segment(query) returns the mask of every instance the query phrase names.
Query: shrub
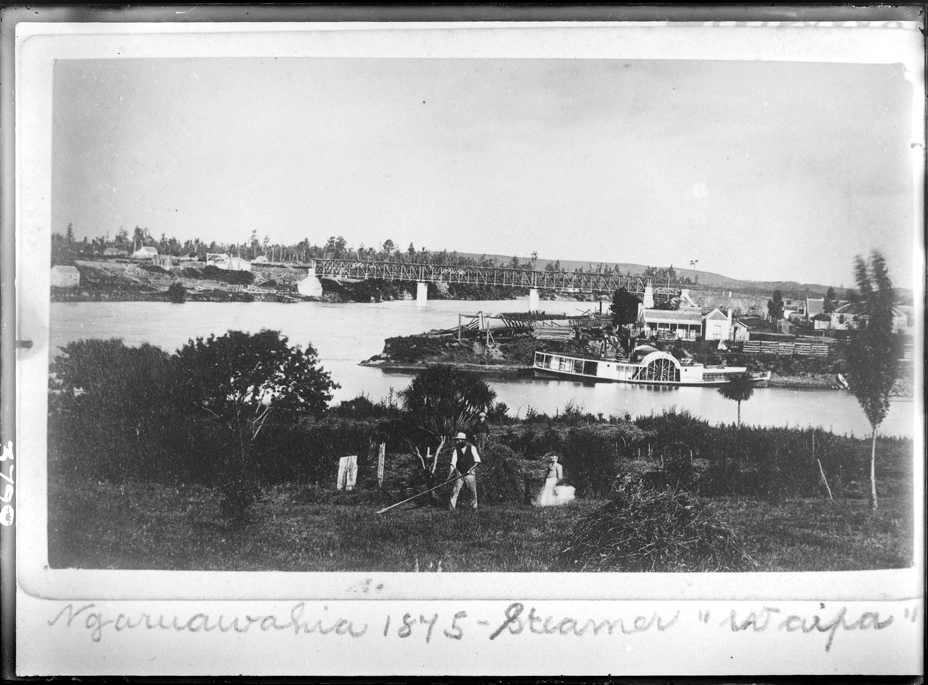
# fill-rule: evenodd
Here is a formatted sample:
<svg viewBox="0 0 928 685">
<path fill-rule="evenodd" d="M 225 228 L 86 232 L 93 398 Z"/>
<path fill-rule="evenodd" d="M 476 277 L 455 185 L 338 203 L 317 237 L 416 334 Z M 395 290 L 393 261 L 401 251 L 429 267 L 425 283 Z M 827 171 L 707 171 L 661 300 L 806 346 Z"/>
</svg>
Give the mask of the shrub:
<svg viewBox="0 0 928 685">
<path fill-rule="evenodd" d="M 167 294 L 169 300 L 173 303 L 185 303 L 187 292 L 184 286 L 179 282 L 174 282 L 168 287 Z"/>
<path fill-rule="evenodd" d="M 751 570 L 756 564 L 746 550 L 743 542 L 707 504 L 691 493 L 668 489 L 652 489 L 640 483 L 625 481 L 613 494 L 610 501 L 582 518 L 573 531 L 568 545 L 560 551 L 558 561 L 562 569 L 580 571 L 657 572 L 686 571 L 690 572 Z"/>
<path fill-rule="evenodd" d="M 360 420 L 388 418 L 396 418 L 399 414 L 397 408 L 389 406 L 386 402 L 382 400 L 375 403 L 368 397 L 363 394 L 349 400 L 343 401 L 331 410 L 332 414 L 344 418 L 356 419 Z"/>
<path fill-rule="evenodd" d="M 662 472 L 666 483 L 674 489 L 692 489 L 696 483 L 696 473 L 689 449 L 682 443 L 676 443 L 665 447 L 662 454 L 663 460 Z"/>
<path fill-rule="evenodd" d="M 491 443 L 487 445 L 481 457 L 483 463 L 477 468 L 478 488 L 478 501 L 490 504 L 509 502 L 519 503 L 524 502 L 532 480 L 531 473 L 531 466 L 526 466 L 508 446 Z"/>
<path fill-rule="evenodd" d="M 565 477 L 577 488 L 577 494 L 582 496 L 607 494 L 620 471 L 621 462 L 626 459 L 631 449 L 644 437 L 644 433 L 632 424 L 617 423 L 615 424 L 597 424 L 570 429 L 563 441 L 561 462 L 565 470 Z"/>
<path fill-rule="evenodd" d="M 435 337 L 424 335 L 414 335 L 410 336 L 391 337 L 385 340 L 383 352 L 397 362 L 405 362 L 410 363 L 420 361 L 424 359 L 441 355 L 445 349 L 442 341 Z"/>
</svg>

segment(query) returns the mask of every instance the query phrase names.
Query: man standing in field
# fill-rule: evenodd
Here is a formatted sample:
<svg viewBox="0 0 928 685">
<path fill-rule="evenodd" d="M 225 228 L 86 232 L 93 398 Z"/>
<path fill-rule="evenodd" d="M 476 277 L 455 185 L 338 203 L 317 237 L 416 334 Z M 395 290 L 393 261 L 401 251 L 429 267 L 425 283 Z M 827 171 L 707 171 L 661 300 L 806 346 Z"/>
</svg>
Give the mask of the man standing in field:
<svg viewBox="0 0 928 685">
<path fill-rule="evenodd" d="M 477 496 L 477 488 L 475 472 L 476 467 L 480 462 L 480 457 L 477 448 L 467 442 L 466 433 L 460 432 L 455 435 L 455 443 L 451 458 L 449 479 L 457 477 L 453 484 L 453 491 L 449 503 L 449 510 L 454 510 L 462 487 L 467 484 L 472 496 L 472 509 L 477 509 L 478 505 Z"/>
<path fill-rule="evenodd" d="M 487 422 L 487 414 L 485 411 L 481 411 L 478 415 L 478 417 L 471 430 L 476 446 L 480 451 L 484 451 L 489 434 L 489 426 Z"/>
</svg>

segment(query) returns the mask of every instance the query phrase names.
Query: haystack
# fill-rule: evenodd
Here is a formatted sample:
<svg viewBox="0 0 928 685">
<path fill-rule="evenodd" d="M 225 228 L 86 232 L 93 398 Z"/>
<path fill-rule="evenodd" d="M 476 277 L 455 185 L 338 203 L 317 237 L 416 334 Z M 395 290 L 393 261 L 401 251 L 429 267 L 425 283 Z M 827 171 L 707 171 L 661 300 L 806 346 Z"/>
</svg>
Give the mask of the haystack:
<svg viewBox="0 0 928 685">
<path fill-rule="evenodd" d="M 755 563 L 746 550 L 744 543 L 708 505 L 690 492 L 651 488 L 640 482 L 625 482 L 616 491 L 609 502 L 595 510 L 579 521 L 567 546 L 559 553 L 559 562 L 563 570 L 627 572 L 672 572 L 739 571 L 750 570 Z"/>
</svg>

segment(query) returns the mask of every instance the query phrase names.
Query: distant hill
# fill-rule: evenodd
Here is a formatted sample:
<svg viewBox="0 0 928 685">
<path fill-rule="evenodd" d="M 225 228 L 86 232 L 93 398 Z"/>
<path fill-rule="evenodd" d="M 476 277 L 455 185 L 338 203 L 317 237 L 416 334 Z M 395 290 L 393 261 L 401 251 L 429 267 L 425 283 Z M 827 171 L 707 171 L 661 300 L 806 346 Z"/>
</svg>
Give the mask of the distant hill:
<svg viewBox="0 0 928 685">
<path fill-rule="evenodd" d="M 736 279 L 710 272 L 673 267 L 680 277 L 690 277 L 698 286 L 743 293 L 770 294 L 775 290 L 780 290 L 785 297 L 798 297 L 807 294 L 813 297 L 823 297 L 830 286 L 834 288 L 840 298 L 844 291 L 835 286 L 787 281 L 752 281 Z M 648 265 L 625 263 L 602 262 L 605 265 L 615 267 L 622 273 L 638 274 L 644 272 Z M 587 269 L 600 262 L 569 260 L 560 260 L 561 270 L 570 271 L 579 268 Z M 512 255 L 480 254 L 458 252 L 460 256 L 476 258 L 485 257 L 501 264 L 510 264 Z M 544 270 L 547 264 L 556 260 L 538 258 L 535 264 L 536 270 Z M 520 265 L 528 266 L 530 257 L 519 257 Z"/>
</svg>

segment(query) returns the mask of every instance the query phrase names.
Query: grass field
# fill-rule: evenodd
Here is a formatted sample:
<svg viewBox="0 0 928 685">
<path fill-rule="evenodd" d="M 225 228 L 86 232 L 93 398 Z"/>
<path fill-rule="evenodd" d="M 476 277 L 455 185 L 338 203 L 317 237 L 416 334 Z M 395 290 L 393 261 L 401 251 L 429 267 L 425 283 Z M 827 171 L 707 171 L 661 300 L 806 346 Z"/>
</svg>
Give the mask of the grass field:
<svg viewBox="0 0 928 685">
<path fill-rule="evenodd" d="M 377 516 L 384 503 L 375 492 L 338 493 L 297 486 L 271 488 L 253 510 L 252 523 L 234 530 L 219 518 L 218 493 L 205 487 L 173 487 L 141 483 L 118 485 L 68 479 L 49 483 L 49 562 L 55 568 L 216 570 L 221 571 L 437 571 L 456 572 L 517 572 L 558 571 L 557 554 L 565 545 L 578 518 L 601 504 L 602 500 L 579 500 L 563 507 L 541 509 L 525 505 L 507 504 L 482 506 L 476 512 L 464 507 L 452 512 L 409 504 Z M 745 541 L 759 571 L 829 571 L 908 567 L 912 551 L 911 501 L 884 496 L 877 512 L 871 513 L 865 499 L 789 499 L 775 503 L 723 497 L 711 500 L 714 509 Z"/>
</svg>

